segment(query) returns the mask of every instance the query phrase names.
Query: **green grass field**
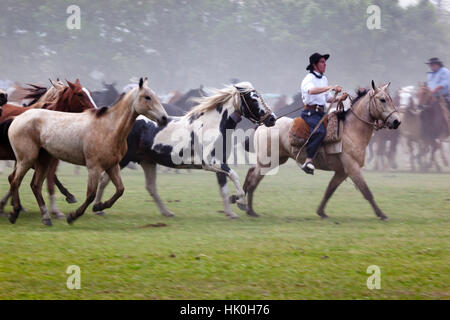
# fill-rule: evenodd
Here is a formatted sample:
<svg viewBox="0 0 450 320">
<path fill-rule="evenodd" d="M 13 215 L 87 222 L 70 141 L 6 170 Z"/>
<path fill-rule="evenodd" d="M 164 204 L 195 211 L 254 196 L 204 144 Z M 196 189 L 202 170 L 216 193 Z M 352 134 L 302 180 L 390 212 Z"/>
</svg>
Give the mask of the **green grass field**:
<svg viewBox="0 0 450 320">
<path fill-rule="evenodd" d="M 256 193 L 255 210 L 262 215 L 257 219 L 248 217 L 235 206 L 235 211 L 242 219 L 230 220 L 218 211 L 223 210 L 215 175 L 204 171 L 158 174 L 159 193 L 177 217 L 167 218 L 161 216 L 144 187 L 144 180 L 140 166 L 136 171 L 126 169 L 122 174 L 126 188 L 124 195 L 105 217 L 93 216 L 91 207 L 70 227 L 65 220 L 54 220 L 54 227 L 43 227 L 38 208 L 29 186 L 31 171 L 21 186 L 22 203 L 29 211 L 21 214 L 14 226 L 4 217 L 0 217 L 0 299 L 450 299 L 450 174 L 365 173 L 365 177 L 380 207 L 391 219 L 387 222 L 379 221 L 368 204 L 350 181 L 343 183 L 329 203 L 327 212 L 331 218 L 323 221 L 314 213 L 332 173 L 317 171 L 315 176 L 307 176 L 290 162 L 277 175 L 265 177 Z M 81 202 L 84 198 L 86 187 L 86 172 L 83 167 L 80 176 L 73 176 L 73 166 L 65 165 L 59 170 L 59 177 Z M 81 269 L 81 290 L 69 290 L 66 286 L 68 265 L 78 265 Z M 365 272 L 371 264 L 381 268 L 381 290 L 368 290 L 366 283 L 369 275 Z M 66 204 L 58 192 L 58 204 L 66 214 L 79 204 Z M 8 189 L 7 174 L 0 175 L 0 190 L 3 194 Z M 242 167 L 238 170 L 243 184 L 246 171 Z M 147 226 L 159 223 L 168 224 L 162 227 Z M 107 196 L 111 195 L 113 187 L 109 185 Z"/>
</svg>

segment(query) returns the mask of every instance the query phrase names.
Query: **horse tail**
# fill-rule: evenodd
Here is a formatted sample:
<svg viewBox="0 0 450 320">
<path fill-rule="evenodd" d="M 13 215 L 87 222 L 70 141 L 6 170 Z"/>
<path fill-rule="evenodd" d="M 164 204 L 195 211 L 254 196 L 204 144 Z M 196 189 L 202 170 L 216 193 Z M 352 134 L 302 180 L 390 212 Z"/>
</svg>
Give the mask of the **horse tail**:
<svg viewBox="0 0 450 320">
<path fill-rule="evenodd" d="M 251 182 L 250 183 L 250 178 L 256 168 L 257 167 L 253 167 L 249 169 L 247 173 L 243 187 L 244 192 L 247 193 L 248 189 L 249 186 Z"/>
<path fill-rule="evenodd" d="M 0 143 L 2 144 L 10 147 L 10 143 L 8 135 L 8 131 L 11 124 L 14 119 L 9 119 L 5 121 L 0 123 Z"/>
</svg>

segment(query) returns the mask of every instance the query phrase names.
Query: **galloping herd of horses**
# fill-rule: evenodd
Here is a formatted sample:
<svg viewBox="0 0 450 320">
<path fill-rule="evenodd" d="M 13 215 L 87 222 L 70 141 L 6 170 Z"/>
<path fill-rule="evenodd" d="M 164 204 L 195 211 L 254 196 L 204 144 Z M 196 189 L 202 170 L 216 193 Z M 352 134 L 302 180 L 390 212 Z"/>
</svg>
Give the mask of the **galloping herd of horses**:
<svg viewBox="0 0 450 320">
<path fill-rule="evenodd" d="M 131 162 L 138 162 L 143 168 L 147 189 L 163 215 L 169 217 L 174 215 L 164 204 L 158 194 L 156 186 L 156 164 L 172 168 L 187 169 L 202 169 L 216 173 L 226 216 L 233 218 L 239 217 L 232 209 L 233 202 L 250 216 L 258 216 L 253 207 L 253 193 L 264 176 L 261 170 L 285 163 L 290 158 L 302 162 L 306 157 L 306 152 L 293 149 L 289 142 L 289 131 L 294 119 L 286 117 L 278 118 L 250 82 L 242 82 L 214 91 L 208 96 L 201 88 L 178 99 L 177 103 L 190 106 L 186 113 L 180 105 L 161 103 L 157 95 L 148 85 L 147 79 L 140 78 L 138 84 L 125 93 L 112 94 L 115 100 L 110 106 L 105 93 L 92 93 L 77 80 L 73 82 L 51 81 L 51 88 L 34 85 L 22 89 L 24 99 L 31 100 L 26 106 L 7 103 L 7 95 L 0 92 L 0 160 L 16 160 L 14 170 L 8 177 L 10 189 L 0 203 L 1 214 L 10 196 L 13 210 L 7 217 L 14 224 L 23 208 L 20 201 L 19 190 L 23 177 L 30 169 L 34 169 L 31 188 L 41 211 L 43 225 L 52 226 L 51 214 L 57 218 L 66 218 L 70 225 L 82 215 L 90 204 L 94 202 L 93 211 L 99 215 L 104 214 L 103 210 L 111 207 L 124 192 L 120 171 Z M 378 86 L 372 81 L 370 89 L 360 90 L 345 113 L 342 138 L 342 152 L 335 154 L 327 154 L 322 147 L 314 161 L 315 168 L 335 172 L 317 212 L 322 218 L 326 218 L 325 207 L 327 202 L 341 183 L 349 176 L 371 205 L 378 218 L 386 220 L 386 216 L 377 205 L 361 173 L 365 158 L 366 149 L 370 142 L 376 125 L 396 130 L 405 117 L 396 106 L 403 106 L 402 102 L 394 101 L 388 91 L 389 84 Z M 227 142 L 226 131 L 236 129 L 242 118 L 255 124 L 253 147 L 256 154 L 256 165 L 249 169 L 243 187 L 239 181 L 239 176 L 227 163 L 227 158 L 219 155 L 213 144 L 195 150 L 194 144 L 204 140 L 202 135 L 208 131 L 208 140 L 217 141 L 226 149 Z M 66 216 L 56 208 L 54 189 L 55 183 L 70 204 L 76 201 L 74 197 L 57 178 L 56 173 L 59 160 L 87 167 L 88 175 L 86 199 L 77 209 Z M 266 162 L 268 150 L 273 150 L 271 137 L 277 137 L 278 147 L 275 163 Z M 103 192 L 110 179 L 115 187 L 115 192 L 111 198 L 102 203 Z M 50 196 L 50 212 L 42 195 L 42 186 L 46 177 Z M 227 177 L 233 182 L 237 195 L 228 196 Z M 181 140 L 173 139 L 180 131 L 185 133 Z M 183 150 L 191 150 L 191 155 L 183 154 Z M 193 157 L 199 157 L 201 161 L 193 161 Z"/>
</svg>

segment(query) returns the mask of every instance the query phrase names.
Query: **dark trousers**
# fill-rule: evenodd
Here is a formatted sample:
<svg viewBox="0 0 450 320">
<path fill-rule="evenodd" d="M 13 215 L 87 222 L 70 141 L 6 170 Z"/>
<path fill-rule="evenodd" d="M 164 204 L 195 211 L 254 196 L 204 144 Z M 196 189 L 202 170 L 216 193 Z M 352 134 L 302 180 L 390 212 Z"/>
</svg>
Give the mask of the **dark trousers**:
<svg viewBox="0 0 450 320">
<path fill-rule="evenodd" d="M 309 158 L 314 158 L 326 134 L 326 130 L 324 124 L 322 123 L 315 133 L 310 137 L 309 141 L 306 146 L 307 156 Z M 320 121 L 324 115 L 324 113 L 315 111 L 307 110 L 302 110 L 301 116 L 310 127 L 310 132 L 312 132 L 316 126 Z"/>
</svg>

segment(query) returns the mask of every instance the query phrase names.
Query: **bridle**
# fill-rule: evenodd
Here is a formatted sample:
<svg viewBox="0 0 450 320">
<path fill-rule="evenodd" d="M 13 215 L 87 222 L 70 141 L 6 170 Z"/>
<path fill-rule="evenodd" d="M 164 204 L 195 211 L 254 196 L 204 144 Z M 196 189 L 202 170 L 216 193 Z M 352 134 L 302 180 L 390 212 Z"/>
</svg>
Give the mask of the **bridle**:
<svg viewBox="0 0 450 320">
<path fill-rule="evenodd" d="M 253 123 L 258 125 L 258 126 L 262 125 L 265 120 L 272 114 L 272 110 L 268 107 L 266 103 L 260 94 L 255 90 L 247 91 L 244 93 L 239 90 L 239 88 L 235 88 L 238 90 L 240 100 L 243 101 L 247 112 L 249 113 L 251 117 L 247 118 L 247 119 Z M 249 94 L 252 92 L 256 93 L 260 100 L 262 104 L 265 111 L 265 114 L 261 117 L 258 118 L 251 110 L 247 103 L 247 102 L 243 94 Z M 240 115 L 243 115 L 242 107 L 242 103 L 240 103 L 240 108 L 236 110 Z"/>
<path fill-rule="evenodd" d="M 399 111 L 394 106 L 394 110 L 388 114 L 385 118 L 381 120 L 382 122 L 383 123 L 379 124 L 379 120 L 376 120 L 371 111 L 371 106 L 375 103 L 374 98 L 375 94 L 369 93 L 370 94 L 369 101 L 369 116 L 375 121 L 371 122 L 370 122 L 361 118 L 354 110 L 352 105 L 350 108 L 351 112 L 356 116 L 356 118 L 365 123 L 371 126 L 376 130 L 379 130 L 387 127 L 387 122 L 390 117 L 395 113 Z M 353 102 L 351 98 L 350 98 L 351 101 L 353 105 Z"/>
</svg>

